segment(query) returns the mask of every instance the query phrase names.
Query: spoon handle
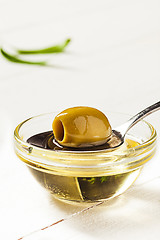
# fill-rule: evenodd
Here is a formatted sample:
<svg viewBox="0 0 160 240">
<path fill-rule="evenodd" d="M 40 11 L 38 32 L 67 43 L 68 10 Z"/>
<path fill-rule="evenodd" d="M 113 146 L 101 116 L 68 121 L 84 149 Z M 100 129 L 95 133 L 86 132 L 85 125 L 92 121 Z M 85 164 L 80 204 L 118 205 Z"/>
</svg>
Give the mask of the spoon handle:
<svg viewBox="0 0 160 240">
<path fill-rule="evenodd" d="M 117 128 L 116 130 L 120 132 L 121 132 L 122 136 L 124 137 L 126 133 L 127 133 L 130 128 L 131 128 L 138 122 L 145 117 L 158 110 L 160 110 L 160 101 L 146 108 L 140 112 L 135 115 L 131 118 L 125 123 Z"/>
</svg>

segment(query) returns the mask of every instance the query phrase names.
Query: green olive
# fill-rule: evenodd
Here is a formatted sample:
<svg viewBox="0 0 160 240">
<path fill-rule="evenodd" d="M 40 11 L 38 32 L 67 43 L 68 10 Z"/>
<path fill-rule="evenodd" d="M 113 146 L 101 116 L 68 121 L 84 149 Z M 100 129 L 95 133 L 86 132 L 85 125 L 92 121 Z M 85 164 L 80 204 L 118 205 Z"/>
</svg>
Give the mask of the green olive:
<svg viewBox="0 0 160 240">
<path fill-rule="evenodd" d="M 109 122 L 106 116 L 100 111 L 94 108 L 88 107 L 74 107 L 65 110 L 57 115 L 54 120 L 52 126 L 55 139 L 60 145 L 70 147 L 87 147 L 100 145 L 105 143 L 112 133 L 112 130 Z"/>
</svg>

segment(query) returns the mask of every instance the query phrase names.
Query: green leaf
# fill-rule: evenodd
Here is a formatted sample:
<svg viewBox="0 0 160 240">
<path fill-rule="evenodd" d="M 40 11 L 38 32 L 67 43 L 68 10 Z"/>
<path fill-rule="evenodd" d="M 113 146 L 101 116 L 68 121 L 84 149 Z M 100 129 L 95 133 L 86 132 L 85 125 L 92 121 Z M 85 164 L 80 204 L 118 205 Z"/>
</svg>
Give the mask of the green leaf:
<svg viewBox="0 0 160 240">
<path fill-rule="evenodd" d="M 24 50 L 20 49 L 16 50 L 18 54 L 43 54 L 58 53 L 63 52 L 68 44 L 70 43 L 71 39 L 66 39 L 62 44 L 53 46 L 47 48 L 34 50 Z"/>
<path fill-rule="evenodd" d="M 86 181 L 90 183 L 90 184 L 94 184 L 96 179 L 97 178 L 93 177 L 87 178 L 89 177 L 85 178 L 85 177 L 81 179 L 84 181 Z"/>
<path fill-rule="evenodd" d="M 32 153 L 33 147 L 29 147 L 28 151 L 30 152 L 28 153 Z"/>
<path fill-rule="evenodd" d="M 24 64 L 39 65 L 43 66 L 47 64 L 48 63 L 44 61 L 36 62 L 29 61 L 23 60 L 18 57 L 14 55 L 12 55 L 8 53 L 1 48 L 1 52 L 4 57 L 8 60 L 12 62 Z"/>
<path fill-rule="evenodd" d="M 92 178 L 88 179 L 88 182 L 91 182 L 89 183 L 94 184 L 96 179 L 95 177 L 90 177 Z"/>
<path fill-rule="evenodd" d="M 104 181 L 108 181 L 109 177 L 108 176 L 104 176 L 100 178 L 101 183 L 106 182 Z"/>
</svg>

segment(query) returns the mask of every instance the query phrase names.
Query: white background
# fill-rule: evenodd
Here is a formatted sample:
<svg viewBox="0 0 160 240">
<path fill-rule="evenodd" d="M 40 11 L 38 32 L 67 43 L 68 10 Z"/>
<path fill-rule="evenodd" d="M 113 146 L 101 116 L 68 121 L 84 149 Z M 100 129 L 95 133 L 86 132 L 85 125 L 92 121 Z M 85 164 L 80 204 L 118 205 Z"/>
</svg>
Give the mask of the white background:
<svg viewBox="0 0 160 240">
<path fill-rule="evenodd" d="M 22 163 L 21 164 L 14 154 L 12 143 L 14 129 L 18 123 L 29 117 L 46 112 L 59 111 L 72 106 L 83 105 L 131 114 L 132 115 L 160 99 L 160 2 L 156 0 L 136 0 L 132 1 L 122 0 L 86 0 L 77 1 L 53 0 L 0 0 L 0 46 L 7 46 L 27 49 L 45 47 L 62 42 L 69 36 L 72 40 L 65 53 L 47 56 L 51 66 L 45 67 L 22 65 L 9 62 L 0 55 L 0 157 L 1 163 L 0 186 L 0 214 L 1 222 L 0 233 L 3 239 L 17 239 L 24 235 L 48 225 L 62 218 L 68 218 L 74 213 L 79 211 L 85 207 L 67 206 L 53 200 L 35 181 Z M 112 201 L 105 206 L 95 208 L 75 216 L 44 231 L 38 232 L 25 239 L 43 240 L 57 239 L 115 239 L 160 239 L 160 197 L 159 151 L 148 166 L 136 184 L 116 201 Z M 147 118 L 155 127 L 160 134 L 160 111 Z"/>
</svg>

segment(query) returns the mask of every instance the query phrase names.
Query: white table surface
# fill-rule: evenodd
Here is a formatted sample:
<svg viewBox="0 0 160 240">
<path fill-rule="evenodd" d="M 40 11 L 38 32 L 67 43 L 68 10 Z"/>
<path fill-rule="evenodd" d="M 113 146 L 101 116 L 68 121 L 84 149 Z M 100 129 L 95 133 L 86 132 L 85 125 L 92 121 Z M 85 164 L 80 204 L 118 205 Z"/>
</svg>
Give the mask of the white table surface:
<svg viewBox="0 0 160 240">
<path fill-rule="evenodd" d="M 94 206 L 87 210 L 85 206 L 77 206 L 65 204 L 53 199 L 35 180 L 24 165 L 15 156 L 13 148 L 13 131 L 17 124 L 29 117 L 46 112 L 59 111 L 72 106 L 84 105 L 126 113 L 131 115 L 160 100 L 160 0 L 140 0 L 128 1 L 94 0 L 82 1 L 48 0 L 44 1 L 36 0 L 0 0 L 0 46 L 8 45 L 20 48 L 40 48 L 61 42 L 69 36 L 72 40 L 65 53 L 47 56 L 51 66 L 47 67 L 32 66 L 12 63 L 0 56 L 0 158 L 1 162 L 0 185 L 0 239 L 6 240 L 17 239 L 36 240 L 44 240 L 59 239 L 68 240 L 127 239 L 142 239 L 149 240 L 160 239 L 160 165 L 159 134 L 158 137 L 157 152 L 153 159 L 148 163 L 133 186 L 122 195 L 99 206 Z M 156 112 L 147 118 L 155 127 L 160 134 L 160 112 Z M 57 224 L 50 226 L 60 220 Z"/>
</svg>

